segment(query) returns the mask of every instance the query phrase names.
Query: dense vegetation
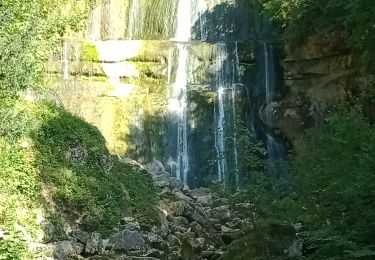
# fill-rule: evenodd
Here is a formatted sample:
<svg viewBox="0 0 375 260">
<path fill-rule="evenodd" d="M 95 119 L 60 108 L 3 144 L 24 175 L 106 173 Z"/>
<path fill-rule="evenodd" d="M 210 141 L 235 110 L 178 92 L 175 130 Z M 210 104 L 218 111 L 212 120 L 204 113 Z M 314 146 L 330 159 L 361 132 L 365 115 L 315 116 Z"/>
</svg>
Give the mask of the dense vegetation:
<svg viewBox="0 0 375 260">
<path fill-rule="evenodd" d="M 308 36 L 316 34 L 332 33 L 333 32 L 341 34 L 346 41 L 341 43 L 347 45 L 364 54 L 365 58 L 373 67 L 375 60 L 375 6 L 372 0 L 342 0 L 338 1 L 334 0 L 263 0 L 262 2 L 266 12 L 274 22 L 280 33 L 289 43 L 300 43 L 306 40 Z"/>
<path fill-rule="evenodd" d="M 66 238 L 70 226 L 77 225 L 88 231 L 99 231 L 105 236 L 114 230 L 123 215 L 135 215 L 146 227 L 153 218 L 153 206 L 157 197 L 149 174 L 139 169 L 125 165 L 108 152 L 104 139 L 97 129 L 57 106 L 50 94 L 41 94 L 30 89 L 39 90 L 45 88 L 45 64 L 47 57 L 60 48 L 61 38 L 80 29 L 84 23 L 89 5 L 94 1 L 14 0 L 3 0 L 0 5 L 0 153 L 0 259 L 44 259 L 45 253 L 40 249 L 30 250 L 30 242 L 46 242 L 45 229 L 46 223 L 53 223 L 55 230 L 54 240 Z M 49 98 L 52 102 L 41 101 Z"/>
<path fill-rule="evenodd" d="M 322 128 L 309 130 L 298 142 L 299 148 L 298 153 L 291 157 L 284 169 L 288 177 L 287 194 L 280 194 L 276 189 L 264 164 L 263 171 L 257 171 L 256 179 L 251 182 L 239 193 L 230 197 L 235 201 L 253 201 L 255 226 L 244 239 L 234 242 L 222 259 L 364 259 L 375 259 L 374 233 L 375 227 L 375 184 L 375 164 L 373 159 L 375 155 L 375 130 L 373 125 L 374 85 L 371 81 L 371 73 L 375 60 L 375 6 L 372 1 L 360 0 L 343 1 L 319 0 L 262 0 L 265 11 L 274 22 L 276 33 L 286 44 L 295 47 L 305 43 L 310 36 L 327 37 L 339 37 L 343 46 L 351 51 L 362 55 L 365 61 L 364 66 L 367 70 L 366 76 L 370 83 L 366 87 L 350 86 L 357 89 L 358 96 L 344 101 L 331 111 Z M 289 240 L 300 241 L 292 245 L 284 243 Z M 294 232 L 291 224 L 298 228 L 298 237 Z M 285 254 L 284 249 L 290 250 Z"/>
</svg>

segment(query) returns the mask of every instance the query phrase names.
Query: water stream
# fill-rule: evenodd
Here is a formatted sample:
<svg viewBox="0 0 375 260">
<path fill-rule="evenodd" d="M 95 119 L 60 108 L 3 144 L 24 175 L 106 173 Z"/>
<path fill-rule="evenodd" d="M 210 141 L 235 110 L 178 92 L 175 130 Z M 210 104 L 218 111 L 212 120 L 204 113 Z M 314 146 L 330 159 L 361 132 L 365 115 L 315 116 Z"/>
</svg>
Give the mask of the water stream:
<svg viewBox="0 0 375 260">
<path fill-rule="evenodd" d="M 177 16 L 177 27 L 174 39 L 173 40 L 177 42 L 178 54 L 178 62 L 177 66 L 176 79 L 173 85 L 172 93 L 169 102 L 170 111 L 171 109 L 177 118 L 177 152 L 176 175 L 186 186 L 188 183 L 189 162 L 188 149 L 188 120 L 187 107 L 188 103 L 187 90 L 187 71 L 188 51 L 186 43 L 190 40 L 191 34 L 190 30 L 191 28 L 191 23 L 190 0 L 180 0 L 178 5 Z"/>
</svg>

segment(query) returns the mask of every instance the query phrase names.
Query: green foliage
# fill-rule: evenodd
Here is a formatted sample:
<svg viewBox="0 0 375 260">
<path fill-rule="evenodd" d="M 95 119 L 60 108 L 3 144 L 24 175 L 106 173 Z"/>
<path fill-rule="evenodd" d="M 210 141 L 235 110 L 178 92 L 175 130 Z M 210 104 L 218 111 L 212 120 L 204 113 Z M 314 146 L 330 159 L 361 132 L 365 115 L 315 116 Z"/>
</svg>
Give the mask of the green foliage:
<svg viewBox="0 0 375 260">
<path fill-rule="evenodd" d="M 375 6 L 372 0 L 344 0 L 340 1 L 332 0 L 264 0 L 263 3 L 265 10 L 271 18 L 277 25 L 284 38 L 288 39 L 288 44 L 298 44 L 307 39 L 310 35 L 335 31 L 341 32 L 347 40 L 346 44 L 348 44 L 360 51 L 365 53 L 366 60 L 373 64 L 375 60 L 375 48 L 373 43 L 375 42 Z"/>
<path fill-rule="evenodd" d="M 99 55 L 94 44 L 89 44 L 87 43 L 83 45 L 82 52 L 81 60 L 83 61 L 98 62 L 99 62 Z"/>
<path fill-rule="evenodd" d="M 0 98 L 16 95 L 17 91 L 27 88 L 39 88 L 43 87 L 45 71 L 45 61 L 57 47 L 60 38 L 65 32 L 74 30 L 76 31 L 82 28 L 84 19 L 87 15 L 89 0 L 76 1 L 68 0 L 61 1 L 47 0 L 2 0 L 0 7 L 0 64 Z M 64 13 L 64 8 L 70 9 Z"/>
<path fill-rule="evenodd" d="M 338 255 L 343 259 L 352 259 L 350 254 L 343 250 L 349 250 L 353 251 L 364 250 L 371 247 L 375 238 L 372 231 L 375 227 L 374 216 L 375 182 L 375 164 L 373 159 L 375 155 L 375 131 L 361 114 L 358 108 L 341 110 L 330 117 L 326 126 L 322 132 L 311 134 L 305 140 L 305 152 L 300 154 L 295 167 L 297 176 L 297 183 L 298 191 L 307 209 L 308 214 L 312 216 L 310 224 L 314 234 L 319 233 L 309 238 L 310 242 L 318 248 L 313 255 L 313 259 L 324 259 Z"/>
<path fill-rule="evenodd" d="M 0 241 L 0 249 L 6 247 L 8 251 L 0 252 L 0 259 L 35 259 L 26 249 L 29 241 L 37 241 L 42 228 L 36 224 L 37 215 L 42 215 L 48 218 L 55 226 L 57 231 L 56 239 L 66 237 L 64 226 L 79 219 L 83 228 L 88 231 L 98 231 L 107 236 L 117 225 L 121 217 L 128 215 L 132 215 L 140 219 L 143 225 L 147 227 L 151 225 L 155 216 L 153 207 L 157 198 L 151 177 L 146 171 L 120 163 L 117 158 L 110 155 L 107 150 L 104 139 L 96 128 L 86 123 L 81 119 L 51 104 L 29 103 L 18 101 L 9 101 L 0 105 L 0 117 L 3 121 L 0 130 L 0 214 L 0 228 L 4 229 L 10 233 L 9 240 Z M 25 233 L 31 234 L 25 241 Z M 25 232 L 19 233 L 20 226 Z"/>
</svg>

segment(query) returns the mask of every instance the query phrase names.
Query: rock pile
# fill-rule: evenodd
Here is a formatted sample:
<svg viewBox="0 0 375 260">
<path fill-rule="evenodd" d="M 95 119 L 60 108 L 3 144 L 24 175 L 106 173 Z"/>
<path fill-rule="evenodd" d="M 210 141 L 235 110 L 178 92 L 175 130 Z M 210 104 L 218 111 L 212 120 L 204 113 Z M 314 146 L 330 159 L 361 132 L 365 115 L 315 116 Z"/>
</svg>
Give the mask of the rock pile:
<svg viewBox="0 0 375 260">
<path fill-rule="evenodd" d="M 189 259 L 208 259 L 212 260 L 217 259 L 222 255 L 228 245 L 245 234 L 246 231 L 253 228 L 251 219 L 247 217 L 252 210 L 252 205 L 248 203 L 229 205 L 227 199 L 219 197 L 208 188 L 202 188 L 190 189 L 175 177 L 170 177 L 160 162 L 156 161 L 144 167 L 152 176 L 156 186 L 160 188 L 161 204 L 155 207 L 155 214 L 156 224 L 149 230 L 142 229 L 138 221 L 132 217 L 125 217 L 119 221 L 118 231 L 105 240 L 99 233 L 89 233 L 77 230 L 70 234 L 70 240 L 58 242 L 54 246 L 54 259 L 76 259 L 76 258 L 97 260 L 122 259 L 147 260 L 164 259 L 168 260 Z"/>
</svg>

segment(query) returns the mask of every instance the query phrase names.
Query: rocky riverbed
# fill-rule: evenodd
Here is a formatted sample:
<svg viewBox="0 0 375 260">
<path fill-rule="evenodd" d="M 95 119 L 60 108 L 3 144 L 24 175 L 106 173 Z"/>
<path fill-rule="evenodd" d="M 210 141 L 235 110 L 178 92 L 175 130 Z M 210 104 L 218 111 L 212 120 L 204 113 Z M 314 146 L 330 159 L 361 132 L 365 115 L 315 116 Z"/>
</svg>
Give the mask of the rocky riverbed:
<svg viewBox="0 0 375 260">
<path fill-rule="evenodd" d="M 129 163 L 147 170 L 152 176 L 155 184 L 160 190 L 160 204 L 155 206 L 155 218 L 154 225 L 149 228 L 143 228 L 135 218 L 128 216 L 120 219 L 116 231 L 106 239 L 99 233 L 89 233 L 78 229 L 70 232 L 68 240 L 51 243 L 47 246 L 53 251 L 53 259 L 89 259 L 94 260 L 125 259 L 141 259 L 145 260 L 164 259 L 218 259 L 223 253 L 228 245 L 252 229 L 253 225 L 251 217 L 252 207 L 250 203 L 229 204 L 227 198 L 221 198 L 208 188 L 202 188 L 190 189 L 175 177 L 171 177 L 160 162 L 156 161 L 143 167 L 136 162 L 128 159 L 122 159 L 124 163 Z"/>
</svg>

